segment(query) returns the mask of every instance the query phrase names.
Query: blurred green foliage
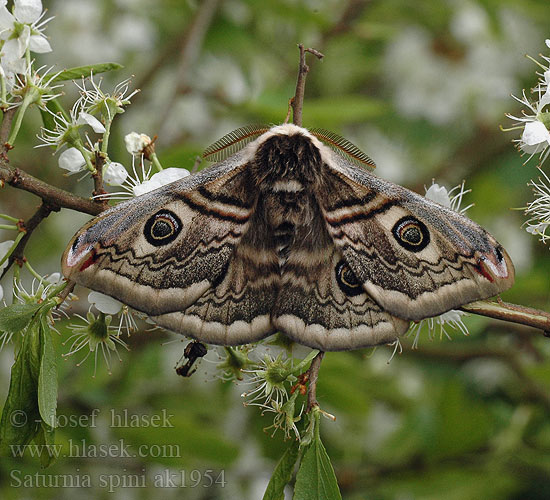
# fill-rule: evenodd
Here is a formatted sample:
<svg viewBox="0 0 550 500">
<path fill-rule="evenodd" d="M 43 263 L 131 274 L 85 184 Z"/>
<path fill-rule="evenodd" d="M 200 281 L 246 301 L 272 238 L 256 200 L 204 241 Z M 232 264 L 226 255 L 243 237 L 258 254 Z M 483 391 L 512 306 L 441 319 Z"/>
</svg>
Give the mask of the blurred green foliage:
<svg viewBox="0 0 550 500">
<path fill-rule="evenodd" d="M 322 62 L 310 59 L 303 125 L 326 128 L 349 138 L 378 162 L 377 174 L 422 192 L 432 179 L 451 187 L 465 179 L 473 207 L 467 214 L 490 230 L 509 251 L 517 267 L 517 283 L 503 299 L 549 310 L 550 261 L 547 248 L 522 229 L 522 208 L 532 197 L 526 182 L 538 176 L 534 160 L 525 165 L 509 141 L 516 136 L 499 131 L 505 112 L 520 114 L 516 102 L 505 96 L 535 85 L 537 67 L 523 56 L 548 51 L 543 42 L 550 19 L 550 7 L 546 0 L 503 1 L 479 0 L 444 2 L 397 0 L 254 1 L 250 0 L 201 1 L 161 0 L 156 2 L 112 0 L 96 1 L 44 2 L 55 18 L 46 29 L 55 52 L 39 59 L 60 69 L 106 60 L 119 62 L 126 68 L 105 78 L 104 87 L 133 73 L 135 85 L 143 90 L 113 128 L 111 159 L 131 165 L 121 138 L 132 130 L 158 136 L 157 151 L 164 165 L 193 166 L 195 156 L 214 140 L 233 129 L 251 123 L 281 123 L 294 90 L 298 58 L 297 43 L 315 47 L 326 55 Z M 388 364 L 391 348 L 326 354 L 321 370 L 317 396 L 323 409 L 337 416 L 336 422 L 323 421 L 321 429 L 344 499 L 548 499 L 550 495 L 550 341 L 532 330 L 475 317 L 468 318 L 469 338 L 457 332 L 431 340 L 423 333 L 417 351 L 406 338 L 403 351 Z M 27 457 L 0 460 L 0 497 L 4 499 L 123 498 L 260 499 L 272 472 L 288 443 L 261 430 L 273 422 L 256 407 L 242 407 L 242 387 L 219 381 L 213 364 L 205 359 L 191 379 L 178 378 L 173 368 L 183 350 L 178 342 L 165 345 L 167 334 L 143 331 L 128 338 L 131 352 L 123 352 L 108 376 L 100 361 L 96 377 L 92 360 L 75 367 L 78 358 L 61 359 L 68 331 L 62 322 L 57 343 L 59 389 L 57 442 L 62 445 L 61 457 L 45 471 L 37 458 Z M 92 181 L 62 176 L 51 151 L 34 148 L 40 121 L 38 111 L 23 130 L 10 157 L 12 164 L 63 188 L 88 196 Z M 27 248 L 27 256 L 40 273 L 57 272 L 63 246 L 88 217 L 65 212 L 50 215 Z M 224 471 L 225 487 L 153 488 L 155 473 L 204 470 Z M 34 196 L 6 187 L 0 196 L 1 212 L 28 219 L 38 203 Z M 74 456 L 78 447 L 121 443 L 151 451 L 140 457 Z M 25 474 L 31 483 L 39 476 L 92 476 L 90 488 L 23 487 Z M 170 415 L 168 427 L 115 427 L 111 415 Z M 112 494 L 97 479 L 103 474 L 147 476 L 147 488 L 117 487 Z M 5 399 L 14 352 L 9 346 L 0 353 L 1 401 Z M 72 425 L 73 419 L 95 413 L 98 418 Z M 75 95 L 68 87 L 63 101 L 70 104 Z M 170 456 L 165 445 L 176 445 L 177 456 Z M 75 304 L 72 310 L 83 312 L 87 306 Z"/>
</svg>

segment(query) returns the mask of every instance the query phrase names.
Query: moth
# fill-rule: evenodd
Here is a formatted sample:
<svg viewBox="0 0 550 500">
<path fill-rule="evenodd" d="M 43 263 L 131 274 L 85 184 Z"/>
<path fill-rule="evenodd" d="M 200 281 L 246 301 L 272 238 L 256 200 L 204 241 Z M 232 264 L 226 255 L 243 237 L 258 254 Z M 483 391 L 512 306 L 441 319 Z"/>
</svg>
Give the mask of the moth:
<svg viewBox="0 0 550 500">
<path fill-rule="evenodd" d="M 254 342 L 279 331 L 297 342 L 323 351 L 348 350 L 391 342 L 407 331 L 410 322 L 434 316 L 476 300 L 492 297 L 513 285 L 514 267 L 504 248 L 485 230 L 467 218 L 398 185 L 380 179 L 364 166 L 375 167 L 371 159 L 348 141 L 329 132 L 288 125 L 242 128 L 226 136 L 206 150 L 205 156 L 219 162 L 201 172 L 115 206 L 86 224 L 72 239 L 62 258 L 62 271 L 68 279 L 111 296 L 150 316 L 159 325 L 206 343 L 232 345 Z"/>
</svg>

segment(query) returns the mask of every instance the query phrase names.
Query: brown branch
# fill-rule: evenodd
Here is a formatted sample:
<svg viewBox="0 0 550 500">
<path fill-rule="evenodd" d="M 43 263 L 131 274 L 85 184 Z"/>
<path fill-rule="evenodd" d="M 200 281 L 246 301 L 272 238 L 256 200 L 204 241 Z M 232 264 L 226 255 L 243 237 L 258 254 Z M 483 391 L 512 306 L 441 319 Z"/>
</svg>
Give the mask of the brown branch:
<svg viewBox="0 0 550 500">
<path fill-rule="evenodd" d="M 34 177 L 20 169 L 13 169 L 5 166 L 0 163 L 0 181 L 10 185 L 16 188 L 25 190 L 38 196 L 48 205 L 54 210 L 61 208 L 67 208 L 92 215 L 97 215 L 106 209 L 103 204 L 89 199 L 74 195 L 69 192 L 51 185 L 41 180 Z"/>
<path fill-rule="evenodd" d="M 309 413 L 314 407 L 319 406 L 317 401 L 316 394 L 317 383 L 320 366 L 325 353 L 322 351 L 318 351 L 320 352 L 316 355 L 307 371 L 309 383 L 308 390 L 308 400 L 307 404 L 306 413 Z"/>
<path fill-rule="evenodd" d="M 0 126 L 0 144 L 5 154 L 9 148 L 6 148 L 6 144 L 10 134 L 11 130 L 11 126 L 14 116 L 16 112 L 16 108 L 12 108 L 3 112 L 2 122 Z"/>
<path fill-rule="evenodd" d="M 303 44 L 299 44 L 298 46 L 300 53 L 300 57 L 299 68 L 296 86 L 295 95 L 291 100 L 291 104 L 293 112 L 293 124 L 300 126 L 302 126 L 302 113 L 305 90 L 305 83 L 307 74 L 309 71 L 309 67 L 306 63 L 306 58 L 305 53 L 308 52 L 312 54 L 321 60 L 325 56 L 314 48 L 304 48 Z"/>
<path fill-rule="evenodd" d="M 99 151 L 95 151 L 94 164 L 96 171 L 92 176 L 94 183 L 94 189 L 92 194 L 95 198 L 95 202 L 101 205 L 105 211 L 108 207 L 108 203 L 107 199 L 102 197 L 108 193 L 104 190 L 103 179 L 103 169 L 105 161 L 105 155 Z"/>
<path fill-rule="evenodd" d="M 461 307 L 461 310 L 509 322 L 521 324 L 542 330 L 546 336 L 550 336 L 550 314 L 544 311 L 509 303 L 502 302 L 499 298 L 498 302 L 485 301 L 478 301 L 467 304 Z"/>
<path fill-rule="evenodd" d="M 330 28 L 329 30 L 322 34 L 321 43 L 323 47 L 329 39 L 344 33 L 348 33 L 352 24 L 358 21 L 367 5 L 373 1 L 371 0 L 350 0 L 347 5 L 337 23 Z"/>
<path fill-rule="evenodd" d="M 8 264 L 0 275 L 0 280 L 4 276 L 14 262 L 22 262 L 24 258 L 24 250 L 26 245 L 29 240 L 31 235 L 34 230 L 52 211 L 60 211 L 59 207 L 50 205 L 44 201 L 38 209 L 29 220 L 20 224 L 22 230 L 24 230 L 25 234 L 18 244 L 14 251 L 8 260 Z"/>
</svg>

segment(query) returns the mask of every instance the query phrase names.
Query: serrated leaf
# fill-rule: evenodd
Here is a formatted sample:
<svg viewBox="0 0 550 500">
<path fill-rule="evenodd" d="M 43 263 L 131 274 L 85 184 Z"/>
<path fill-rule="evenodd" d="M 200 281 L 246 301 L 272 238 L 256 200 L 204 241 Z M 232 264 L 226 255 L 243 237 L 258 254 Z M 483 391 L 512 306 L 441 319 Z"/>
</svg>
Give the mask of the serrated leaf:
<svg viewBox="0 0 550 500">
<path fill-rule="evenodd" d="M 341 500 L 341 496 L 335 474 L 329 457 L 319 437 L 317 436 L 304 452 L 297 475 L 293 500 Z"/>
<path fill-rule="evenodd" d="M 0 331 L 5 332 L 16 333 L 24 329 L 30 322 L 36 313 L 40 309 L 41 304 L 32 303 L 28 304 L 23 304 L 17 303 L 0 309 Z"/>
<path fill-rule="evenodd" d="M 263 500 L 284 500 L 284 487 L 290 482 L 292 475 L 299 453 L 299 441 L 294 440 L 284 453 L 278 463 L 275 469 L 264 494 Z"/>
<path fill-rule="evenodd" d="M 50 427 L 55 427 L 56 419 L 57 397 L 57 368 L 56 364 L 55 353 L 51 336 L 51 330 L 48 324 L 45 315 L 40 320 L 40 336 L 41 352 L 39 373 L 38 380 L 38 403 L 40 415 L 43 421 Z"/>
<path fill-rule="evenodd" d="M 120 69 L 124 67 L 118 63 L 114 63 L 100 63 L 70 68 L 63 71 L 52 80 L 51 83 L 62 81 L 72 80 L 81 78 L 85 78 L 93 74 L 97 74 Z"/>
</svg>

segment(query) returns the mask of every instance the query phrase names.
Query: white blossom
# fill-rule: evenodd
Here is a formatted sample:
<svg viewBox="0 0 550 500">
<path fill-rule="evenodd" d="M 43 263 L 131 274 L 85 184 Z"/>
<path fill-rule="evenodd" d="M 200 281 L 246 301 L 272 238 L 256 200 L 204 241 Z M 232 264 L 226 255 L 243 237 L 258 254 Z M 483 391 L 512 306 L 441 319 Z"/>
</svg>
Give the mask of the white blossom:
<svg viewBox="0 0 550 500">
<path fill-rule="evenodd" d="M 59 167 L 68 171 L 74 173 L 81 171 L 84 167 L 86 163 L 85 159 L 81 152 L 75 147 L 71 147 L 66 150 L 59 156 L 58 163 Z"/>
<path fill-rule="evenodd" d="M 466 212 L 472 205 L 469 205 L 463 208 L 460 207 L 464 195 L 470 192 L 470 190 L 465 190 L 464 182 L 449 190 L 447 190 L 444 186 L 434 183 L 426 190 L 425 197 L 430 200 L 440 204 L 462 214 Z"/>
<path fill-rule="evenodd" d="M 507 131 L 519 129 L 523 129 L 521 138 L 514 140 L 520 150 L 529 155 L 528 161 L 534 154 L 540 154 L 540 163 L 544 162 L 550 153 L 550 133 L 548 129 L 550 125 L 550 116 L 548 108 L 550 104 L 550 58 L 542 56 L 547 64 L 546 66 L 537 62 L 544 71 L 541 75 L 539 72 L 539 80 L 537 86 L 533 89 L 533 93 L 536 97 L 533 101 L 529 100 L 523 90 L 521 99 L 515 96 L 512 97 L 528 109 L 523 110 L 521 116 L 515 116 L 508 113 L 506 116 L 516 122 L 516 125 L 508 129 L 502 129 Z"/>
<path fill-rule="evenodd" d="M 520 145 L 521 149 L 529 154 L 535 154 L 543 151 L 550 143 L 550 133 L 544 124 L 539 121 L 526 122 L 521 138 Z"/>
<path fill-rule="evenodd" d="M 103 174 L 103 178 L 105 182 L 109 185 L 114 186 L 121 186 L 126 180 L 128 176 L 128 173 L 126 169 L 121 163 L 117 162 L 110 162 L 105 168 Z"/>
<path fill-rule="evenodd" d="M 463 333 L 465 335 L 469 335 L 468 330 L 461 317 L 468 315 L 466 312 L 458 310 L 450 310 L 438 316 L 424 319 L 414 324 L 410 329 L 408 335 L 414 335 L 413 348 L 417 348 L 420 333 L 424 326 L 426 326 L 428 330 L 428 336 L 430 340 L 434 338 L 439 331 L 440 340 L 445 336 L 450 339 L 450 336 L 446 328 L 448 326 Z"/>
<path fill-rule="evenodd" d="M 69 118 L 51 111 L 48 108 L 44 109 L 52 115 L 56 127 L 52 130 L 43 127 L 38 137 L 42 142 L 41 146 L 53 146 L 59 148 L 67 142 L 74 144 L 74 134 L 81 127 L 85 125 L 91 126 L 96 133 L 106 133 L 105 126 L 93 115 L 100 114 L 104 120 L 111 120 L 114 114 L 124 112 L 123 107 L 130 103 L 129 99 L 134 95 L 136 91 L 127 96 L 130 81 L 128 79 L 116 85 L 112 95 L 100 90 L 101 80 L 97 85 L 91 77 L 92 90 L 87 88 L 87 80 L 83 79 L 82 84 L 74 82 L 80 92 L 81 96 L 71 108 Z"/>
<path fill-rule="evenodd" d="M 97 133 L 105 133 L 106 130 L 103 124 L 96 118 L 92 115 L 88 113 L 84 112 L 80 112 L 78 118 L 76 122 L 77 125 L 84 125 L 86 124 L 92 127 L 93 130 Z"/>
<path fill-rule="evenodd" d="M 1 243 L 0 244 L 0 260 L 2 260 L 14 244 L 14 240 L 8 240 Z M 6 268 L 8 264 L 8 260 L 6 259 L 3 264 L 0 265 L 0 273 Z"/>
<path fill-rule="evenodd" d="M 143 149 L 150 145 L 152 141 L 148 135 L 141 133 L 131 132 L 125 136 L 124 139 L 127 151 L 133 155 L 138 155 L 142 154 Z"/>
<path fill-rule="evenodd" d="M 541 241 L 545 243 L 550 236 L 546 231 L 550 225 L 550 179 L 543 170 L 539 168 L 539 170 L 542 175 L 537 181 L 533 180 L 528 183 L 532 186 L 535 198 L 534 200 L 528 203 L 525 212 L 530 217 L 526 223 L 527 224 L 526 231 L 531 234 L 539 236 Z"/>
<path fill-rule="evenodd" d="M 163 170 L 155 174 L 148 180 L 136 185 L 132 188 L 135 196 L 139 196 L 146 193 L 181 179 L 189 175 L 189 171 L 182 168 L 171 167 Z"/>
<path fill-rule="evenodd" d="M 88 301 L 95 306 L 96 309 L 103 313 L 112 315 L 117 314 L 122 310 L 123 304 L 117 300 L 111 297 L 104 294 L 98 292 L 92 291 L 88 296 Z"/>
<path fill-rule="evenodd" d="M 95 377 L 99 351 L 101 351 L 107 367 L 108 373 L 111 374 L 111 366 L 112 354 L 114 353 L 120 362 L 122 361 L 116 346 L 121 346 L 127 350 L 129 349 L 126 343 L 120 339 L 119 333 L 115 333 L 116 328 L 111 325 L 112 320 L 112 316 L 99 315 L 96 317 L 90 310 L 85 318 L 77 314 L 76 316 L 83 321 L 83 324 L 71 324 L 68 328 L 74 333 L 64 341 L 63 345 L 70 343 L 69 352 L 63 354 L 63 357 L 68 357 L 82 351 L 86 352 L 85 356 L 75 366 L 79 366 L 88 359 L 93 352 L 94 362 L 94 372 L 93 377 Z"/>
<path fill-rule="evenodd" d="M 130 100 L 139 90 L 136 89 L 130 92 L 130 87 L 131 79 L 129 78 L 122 81 L 116 85 L 111 93 L 101 90 L 102 78 L 99 78 L 98 82 L 95 81 L 93 75 L 88 78 L 83 78 L 81 83 L 74 82 L 80 92 L 81 96 L 75 104 L 75 106 L 82 110 L 93 115 L 100 113 L 105 120 L 111 121 L 116 114 L 123 113 L 126 106 L 130 104 Z"/>
<path fill-rule="evenodd" d="M 59 272 L 55 272 L 48 275 L 44 277 L 45 280 L 54 285 L 60 284 L 63 279 L 63 278 Z"/>
<path fill-rule="evenodd" d="M 2 60 L 14 61 L 23 58 L 28 47 L 32 52 L 41 53 L 51 52 L 52 48 L 41 30 L 49 20 L 41 21 L 43 14 L 42 4 L 41 0 L 15 0 L 14 5 L 14 12 L 12 15 L 6 7 L 6 1 L 2 1 L 0 5 L 0 39 L 5 41 L 2 47 Z M 21 24 L 25 25 L 21 28 Z"/>
<path fill-rule="evenodd" d="M 447 189 L 443 186 L 438 185 L 437 183 L 434 183 L 426 190 L 425 197 L 444 206 L 450 207 L 451 203 L 449 195 Z"/>
<path fill-rule="evenodd" d="M 6 82 L 6 86 L 7 90 L 11 92 L 11 91 L 16 84 L 16 75 L 26 73 L 27 69 L 27 64 L 24 58 L 18 59 L 9 59 L 4 57 L 0 57 L 0 75 L 4 78 Z"/>
</svg>

